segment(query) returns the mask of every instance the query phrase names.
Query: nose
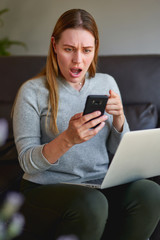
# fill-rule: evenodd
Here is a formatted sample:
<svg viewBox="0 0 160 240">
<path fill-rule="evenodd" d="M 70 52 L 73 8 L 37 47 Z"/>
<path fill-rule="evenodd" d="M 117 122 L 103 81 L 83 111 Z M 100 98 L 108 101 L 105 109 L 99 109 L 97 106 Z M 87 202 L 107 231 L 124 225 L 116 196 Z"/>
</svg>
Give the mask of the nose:
<svg viewBox="0 0 160 240">
<path fill-rule="evenodd" d="M 82 62 L 82 55 L 81 51 L 75 51 L 73 57 L 73 63 L 78 63 L 78 64 Z"/>
</svg>

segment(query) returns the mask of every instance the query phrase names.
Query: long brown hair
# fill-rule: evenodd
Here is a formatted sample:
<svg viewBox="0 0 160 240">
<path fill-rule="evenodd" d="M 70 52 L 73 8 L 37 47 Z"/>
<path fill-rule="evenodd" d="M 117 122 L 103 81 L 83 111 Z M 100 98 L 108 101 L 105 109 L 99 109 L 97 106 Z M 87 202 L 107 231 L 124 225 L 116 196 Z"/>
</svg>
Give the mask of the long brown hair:
<svg viewBox="0 0 160 240">
<path fill-rule="evenodd" d="M 95 53 L 94 58 L 88 70 L 89 76 L 90 78 L 95 76 L 96 70 L 97 61 L 99 46 L 99 38 L 98 29 L 95 21 L 93 17 L 87 11 L 80 9 L 71 9 L 62 14 L 58 20 L 54 28 L 52 35 L 52 37 L 54 37 L 56 43 L 58 42 L 61 37 L 62 32 L 70 28 L 82 28 L 88 31 L 94 36 L 95 40 Z M 49 51 L 45 68 L 39 75 L 46 75 L 47 82 L 49 91 L 49 95 L 48 114 L 50 110 L 51 112 L 51 127 L 54 133 L 57 134 L 58 132 L 57 122 L 58 104 L 58 88 L 56 79 L 59 75 L 60 73 L 57 61 L 56 52 L 55 54 L 52 42 L 51 40 L 50 42 Z"/>
</svg>

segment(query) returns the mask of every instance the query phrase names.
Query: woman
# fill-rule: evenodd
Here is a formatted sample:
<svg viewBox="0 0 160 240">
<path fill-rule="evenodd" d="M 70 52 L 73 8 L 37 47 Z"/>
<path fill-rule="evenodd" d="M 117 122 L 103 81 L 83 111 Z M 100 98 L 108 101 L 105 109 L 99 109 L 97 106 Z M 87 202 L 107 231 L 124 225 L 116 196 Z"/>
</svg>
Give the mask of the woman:
<svg viewBox="0 0 160 240">
<path fill-rule="evenodd" d="M 96 67 L 99 44 L 99 38 L 96 24 L 92 16 L 86 11 L 79 9 L 73 9 L 66 12 L 58 19 L 51 38 L 50 47 L 45 70 L 35 78 L 26 82 L 21 88 L 16 100 L 13 119 L 15 140 L 19 156 L 20 164 L 25 173 L 21 185 L 21 190 L 26 199 L 24 206 L 22 210 L 26 220 L 26 224 L 23 239 L 27 238 L 32 239 L 56 239 L 60 236 L 73 234 L 80 240 L 118 239 L 129 240 L 145 240 L 150 237 L 160 218 L 160 189 L 158 185 L 148 180 L 143 180 L 99 191 L 85 187 L 66 184 L 61 183 L 73 179 L 82 181 L 86 178 L 96 178 L 100 175 L 104 175 L 107 170 L 109 162 L 108 152 L 114 154 L 121 139 L 125 132 L 129 131 L 128 125 L 125 118 L 119 90 L 113 78 L 105 74 L 96 74 Z M 109 96 L 104 115 L 100 117 L 100 112 L 98 111 L 82 116 L 86 98 L 90 94 L 100 94 Z"/>
</svg>

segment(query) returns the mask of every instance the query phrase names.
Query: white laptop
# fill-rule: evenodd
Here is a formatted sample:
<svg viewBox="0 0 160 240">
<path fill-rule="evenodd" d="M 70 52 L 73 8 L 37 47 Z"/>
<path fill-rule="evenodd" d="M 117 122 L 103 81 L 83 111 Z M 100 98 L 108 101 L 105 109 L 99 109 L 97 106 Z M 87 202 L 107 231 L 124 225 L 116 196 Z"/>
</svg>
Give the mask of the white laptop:
<svg viewBox="0 0 160 240">
<path fill-rule="evenodd" d="M 115 186 L 142 179 L 160 175 L 160 128 L 156 128 L 158 129 L 143 130 L 127 132 L 123 137 L 114 156 L 105 176 L 103 179 L 97 179 L 85 182 L 78 183 L 76 182 L 68 182 L 71 184 L 75 184 L 102 189 Z"/>
</svg>

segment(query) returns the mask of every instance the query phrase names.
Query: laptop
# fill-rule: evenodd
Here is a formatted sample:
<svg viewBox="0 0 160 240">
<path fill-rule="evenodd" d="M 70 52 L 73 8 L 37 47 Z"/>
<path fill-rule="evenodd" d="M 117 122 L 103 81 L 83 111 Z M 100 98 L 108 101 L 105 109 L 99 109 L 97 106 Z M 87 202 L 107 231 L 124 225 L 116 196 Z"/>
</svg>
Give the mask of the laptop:
<svg viewBox="0 0 160 240">
<path fill-rule="evenodd" d="M 97 188 L 102 189 L 111 187 L 131 182 L 141 179 L 148 178 L 160 175 L 160 128 L 155 129 L 133 131 L 125 133 L 119 145 L 110 165 L 104 178 L 102 179 L 93 179 L 89 181 L 81 182 L 68 182 L 69 184 L 84 185 L 82 186 Z"/>
</svg>

